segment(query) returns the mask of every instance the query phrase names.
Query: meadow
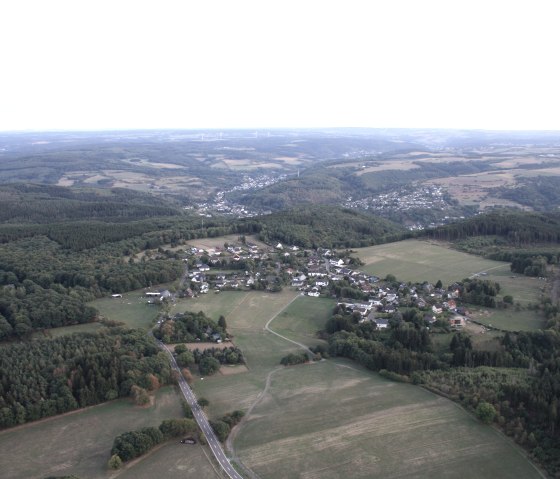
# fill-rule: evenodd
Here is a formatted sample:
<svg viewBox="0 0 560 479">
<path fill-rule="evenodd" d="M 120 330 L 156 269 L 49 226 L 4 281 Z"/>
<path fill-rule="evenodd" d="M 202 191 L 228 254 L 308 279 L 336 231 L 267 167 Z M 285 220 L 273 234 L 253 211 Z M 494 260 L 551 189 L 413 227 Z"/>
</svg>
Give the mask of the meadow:
<svg viewBox="0 0 560 479">
<path fill-rule="evenodd" d="M 237 453 L 243 463 L 262 478 L 365 478 L 440 477 L 465 479 L 485 477 L 502 478 L 522 477 L 527 479 L 543 477 L 513 444 L 489 426 L 484 426 L 454 403 L 415 386 L 388 381 L 348 361 L 331 360 L 313 364 L 287 368 L 276 373 L 268 389 L 237 436 L 235 444 Z"/>
<path fill-rule="evenodd" d="M 357 249 L 355 254 L 366 264 L 360 269 L 383 278 L 392 273 L 398 280 L 416 282 L 428 281 L 434 283 L 441 279 L 444 286 L 463 279 L 476 276 L 480 278 L 498 282 L 501 286 L 500 295 L 511 295 L 515 303 L 519 303 L 520 310 L 511 307 L 506 310 L 474 308 L 474 319 L 484 324 L 511 331 L 542 329 L 544 321 L 542 315 L 535 311 L 526 308 L 531 304 L 538 304 L 545 283 L 541 280 L 511 273 L 509 263 L 490 260 L 448 248 L 442 245 L 431 242 L 415 240 L 406 240 L 399 242 Z"/>
<path fill-rule="evenodd" d="M 355 254 L 366 264 L 361 269 L 382 278 L 389 274 L 393 274 L 398 279 L 402 281 L 420 282 L 427 281 L 434 283 L 440 280 L 446 285 L 464 279 L 481 272 L 488 272 L 500 269 L 509 270 L 509 263 L 489 260 L 476 256 L 450 249 L 430 242 L 417 240 L 407 240 L 398 242 L 357 249 Z"/>
<path fill-rule="evenodd" d="M 106 468 L 114 438 L 120 433 L 148 426 L 158 426 L 162 420 L 182 416 L 182 409 L 178 394 L 173 387 L 166 387 L 159 390 L 152 405 L 145 407 L 134 406 L 131 401 L 122 399 L 0 432 L 0 448 L 3 452 L 0 461 L 1 474 L 3 479 L 36 479 L 52 476 L 76 475 L 82 479 L 102 479 L 115 477 L 115 473 Z M 156 477 L 150 471 L 159 470 L 167 478 L 183 478 L 188 470 L 197 471 L 201 477 L 212 477 L 214 469 L 199 446 L 184 446 L 175 441 L 171 441 L 152 453 L 132 463 L 118 473 L 118 477 L 136 477 L 141 478 Z"/>
<path fill-rule="evenodd" d="M 98 299 L 89 303 L 92 306 L 97 309 L 102 316 L 107 319 L 122 322 L 128 327 L 148 329 L 152 325 L 160 310 L 159 306 L 148 304 L 146 299 L 143 295 L 144 290 L 136 290 L 128 293 L 124 293 L 122 298 L 110 298 L 110 297 Z"/>
<path fill-rule="evenodd" d="M 541 475 L 512 443 L 492 428 L 484 425 L 453 403 L 415 386 L 391 382 L 349 361 L 337 359 L 286 368 L 279 366 L 279 359 L 289 352 L 299 352 L 296 346 L 264 330 L 264 325 L 271 319 L 269 327 L 291 339 L 311 346 L 315 340 L 315 331 L 321 328 L 335 303 L 330 300 L 319 300 L 286 291 L 276 295 L 259 292 L 238 293 L 242 299 L 231 303 L 231 309 L 224 313 L 235 342 L 245 353 L 249 371 L 235 376 L 215 376 L 195 379 L 194 391 L 210 401 L 209 416 L 215 417 L 235 409 L 248 411 L 246 421 L 235 431 L 233 445 L 238 459 L 262 478 L 415 477 L 493 477 L 497 479 L 511 477 L 537 478 Z M 191 304 L 194 310 L 212 310 L 213 295 L 208 295 Z"/>
</svg>

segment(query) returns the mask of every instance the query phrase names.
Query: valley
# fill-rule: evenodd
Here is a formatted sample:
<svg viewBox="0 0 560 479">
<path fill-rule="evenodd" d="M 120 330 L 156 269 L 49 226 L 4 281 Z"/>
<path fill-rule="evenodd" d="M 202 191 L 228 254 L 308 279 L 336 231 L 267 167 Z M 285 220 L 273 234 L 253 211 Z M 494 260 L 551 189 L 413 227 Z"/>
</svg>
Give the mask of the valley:
<svg viewBox="0 0 560 479">
<path fill-rule="evenodd" d="M 237 471 L 246 478 L 323 477 L 555 477 L 560 469 L 558 371 L 560 312 L 556 288 L 560 255 L 560 138 L 554 133 L 347 129 L 299 130 L 248 130 L 13 133 L 0 135 L 0 417 L 0 444 L 12 454 L 0 459 L 2 470 L 11 478 L 77 477 L 83 479 L 195 475 L 225 477 L 198 428 L 182 434 L 179 423 L 193 429 L 192 411 L 182 403 L 175 373 L 158 345 L 164 343 L 172 350 L 184 376 Z M 139 458 L 124 460 L 116 455 L 118 437 L 142 437 Z"/>
</svg>

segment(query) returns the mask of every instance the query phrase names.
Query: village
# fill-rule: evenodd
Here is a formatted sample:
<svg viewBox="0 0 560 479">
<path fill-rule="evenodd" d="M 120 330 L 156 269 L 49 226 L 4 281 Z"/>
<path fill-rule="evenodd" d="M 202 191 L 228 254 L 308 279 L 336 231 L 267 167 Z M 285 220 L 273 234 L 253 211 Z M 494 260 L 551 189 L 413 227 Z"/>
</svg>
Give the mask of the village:
<svg viewBox="0 0 560 479">
<path fill-rule="evenodd" d="M 303 295 L 315 298 L 324 297 L 337 299 L 337 305 L 346 311 L 359 315 L 359 322 L 373 322 L 379 330 L 388 328 L 391 321 L 400 318 L 399 308 L 416 308 L 422 312 L 426 327 L 434 325 L 454 329 L 462 329 L 467 319 L 468 311 L 458 304 L 462 288 L 461 284 L 454 283 L 444 288 L 440 281 L 434 285 L 430 283 L 414 284 L 399 282 L 390 275 L 383 279 L 359 270 L 360 261 L 347 250 L 342 252 L 326 249 L 308 250 L 293 246 L 285 246 L 279 243 L 273 246 L 257 245 L 240 236 L 239 241 L 205 249 L 190 247 L 185 251 L 186 275 L 183 288 L 173 293 L 180 297 L 195 297 L 202 294 L 218 294 L 223 291 L 236 291 L 258 290 L 277 292 L 286 287 L 296 289 Z M 166 289 L 156 294 L 147 292 L 148 302 L 153 303 L 156 295 L 160 301 L 173 297 Z"/>
</svg>

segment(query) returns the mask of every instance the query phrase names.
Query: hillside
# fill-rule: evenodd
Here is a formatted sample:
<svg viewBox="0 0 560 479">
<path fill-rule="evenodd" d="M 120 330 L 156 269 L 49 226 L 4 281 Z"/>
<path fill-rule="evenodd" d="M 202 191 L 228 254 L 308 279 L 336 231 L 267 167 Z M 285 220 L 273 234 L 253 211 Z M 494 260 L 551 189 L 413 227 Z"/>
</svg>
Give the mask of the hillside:
<svg viewBox="0 0 560 479">
<path fill-rule="evenodd" d="M 279 242 L 289 245 L 297 245 L 303 247 L 339 248 L 365 246 L 390 241 L 396 238 L 401 238 L 406 232 L 402 227 L 385 219 L 368 215 L 354 211 L 337 207 L 315 206 L 310 205 L 283 211 L 259 218 L 261 229 L 259 235 L 262 241 L 274 243 Z"/>
</svg>

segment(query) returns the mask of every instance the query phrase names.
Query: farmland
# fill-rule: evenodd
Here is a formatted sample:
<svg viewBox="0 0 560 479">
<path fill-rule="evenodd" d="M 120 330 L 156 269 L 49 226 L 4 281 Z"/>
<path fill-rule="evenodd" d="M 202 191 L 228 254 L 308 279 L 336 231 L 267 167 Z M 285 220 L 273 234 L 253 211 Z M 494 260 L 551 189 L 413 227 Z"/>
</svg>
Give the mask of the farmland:
<svg viewBox="0 0 560 479">
<path fill-rule="evenodd" d="M 484 426 L 453 403 L 414 386 L 390 382 L 351 363 L 337 360 L 284 369 L 276 373 L 268 390 L 237 437 L 236 449 L 241 460 L 261 477 L 272 478 L 302 477 L 306 478 L 371 477 L 447 477 L 468 478 L 489 477 L 500 478 L 513 477 L 536 478 L 541 476 L 515 447 L 490 427 Z"/>
<path fill-rule="evenodd" d="M 211 304 L 221 295 L 208 295 L 191 304 L 194 310 L 220 310 L 225 313 L 229 329 L 246 355 L 249 371 L 235 376 L 215 376 L 196 380 L 194 386 L 197 395 L 206 397 L 210 401 L 209 416 L 214 417 L 235 409 L 252 410 L 236 435 L 233 445 L 240 460 L 262 478 L 313 477 L 404 477 L 408 476 L 457 477 L 478 477 L 489 472 L 496 477 L 540 477 L 538 472 L 511 443 L 489 427 L 484 426 L 453 403 L 414 386 L 390 382 L 348 361 L 336 359 L 297 367 L 283 368 L 278 366 L 280 356 L 298 350 L 290 343 L 263 330 L 264 325 L 271 318 L 270 328 L 292 339 L 311 345 L 315 341 L 314 332 L 321 327 L 333 304 L 330 300 L 317 300 L 286 292 L 275 295 L 251 292 L 238 294 L 241 299 L 231 303 L 230 311 L 225 311 L 224 304 L 218 308 Z"/>
<path fill-rule="evenodd" d="M 356 255 L 367 265 L 360 269 L 380 277 L 392 274 L 401 281 L 421 282 L 426 281 L 435 283 L 439 280 L 446 284 L 461 280 L 477 273 L 498 270 L 509 270 L 509 264 L 490 260 L 460 252 L 432 243 L 416 240 L 408 240 L 382 245 L 356 249 Z"/>
<path fill-rule="evenodd" d="M 73 474 L 85 479 L 98 479 L 112 477 L 107 465 L 114 437 L 123 432 L 148 426 L 157 426 L 164 419 L 183 416 L 179 398 L 173 388 L 167 387 L 158 392 L 153 404 L 146 408 L 135 407 L 129 400 L 119 400 L 1 432 L 0 437 L 0 448 L 4 451 L 10 451 L 10 459 L 5 454 L 0 462 L 3 479 L 42 478 L 51 475 L 68 475 Z M 191 447 L 179 446 L 175 442 L 166 444 L 161 448 L 132 465 L 122 473 L 122 477 L 132 477 L 147 478 L 154 469 L 165 470 L 165 477 L 174 478 L 184 477 L 185 471 L 192 470 L 198 471 L 201 477 L 212 477 L 213 471 L 212 467 L 199 447 Z"/>
<path fill-rule="evenodd" d="M 500 294 L 513 296 L 515 302 L 521 306 L 521 310 L 475 309 L 474 319 L 484 324 L 512 331 L 540 329 L 544 320 L 538 312 L 526 309 L 529 305 L 538 303 L 544 284 L 542 280 L 511 274 L 509 263 L 494 261 L 454 250 L 438 244 L 415 240 L 407 240 L 399 242 L 358 249 L 355 254 L 367 265 L 361 269 L 381 277 L 392 274 L 402 281 L 420 282 L 427 281 L 434 283 L 440 278 L 445 285 L 483 272 L 482 278 L 498 282 L 501 287 Z"/>
<path fill-rule="evenodd" d="M 407 240 L 394 243 L 357 249 L 356 254 L 366 265 L 363 270 L 381 277 L 392 274 L 402 281 L 422 282 L 427 281 L 434 283 L 440 278 L 445 285 L 476 275 L 489 280 L 498 282 L 501 287 L 500 294 L 513 296 L 515 302 L 521 306 L 520 310 L 474 309 L 473 318 L 481 323 L 506 330 L 514 331 L 538 329 L 542 327 L 543 317 L 536 312 L 526 308 L 531 304 L 538 304 L 544 285 L 542 280 L 519 275 L 512 275 L 509 263 L 489 260 L 451 249 L 432 242 L 413 240 Z"/>
</svg>

